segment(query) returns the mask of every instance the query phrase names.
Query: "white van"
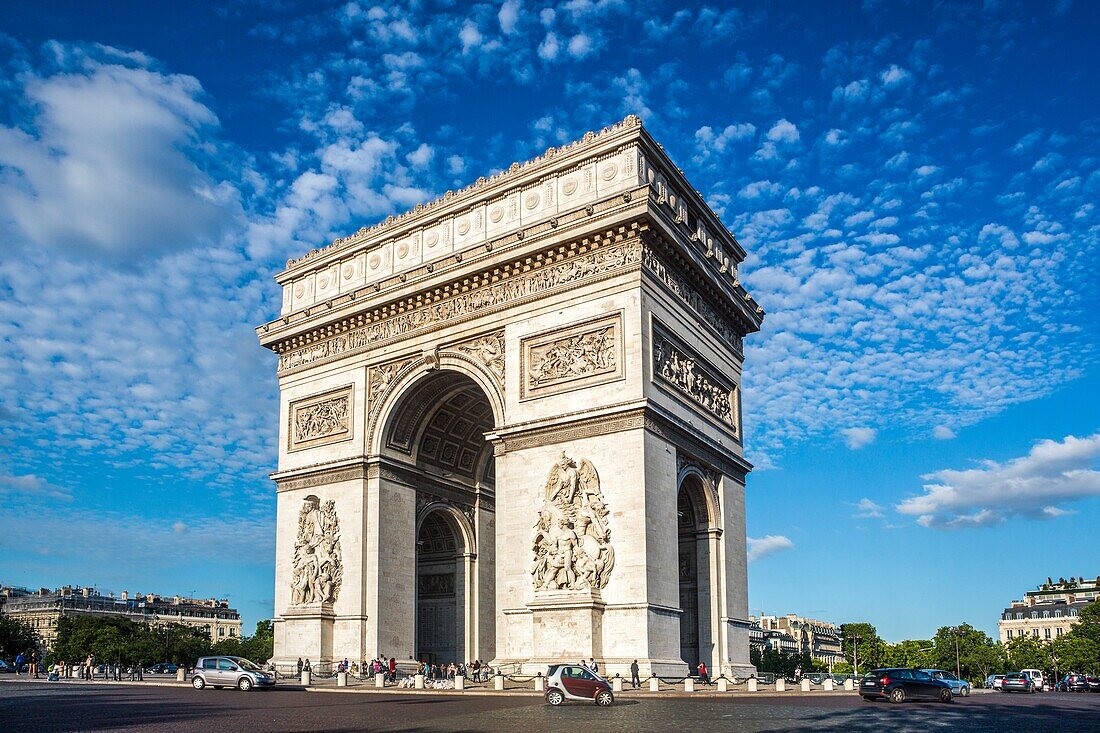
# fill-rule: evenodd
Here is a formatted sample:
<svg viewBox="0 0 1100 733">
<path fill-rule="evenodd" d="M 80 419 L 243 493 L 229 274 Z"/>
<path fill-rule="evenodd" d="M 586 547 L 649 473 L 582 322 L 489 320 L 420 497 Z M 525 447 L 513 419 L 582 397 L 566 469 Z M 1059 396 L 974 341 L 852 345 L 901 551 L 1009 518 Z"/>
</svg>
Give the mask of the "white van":
<svg viewBox="0 0 1100 733">
<path fill-rule="evenodd" d="M 1049 689 L 1045 682 L 1044 674 L 1040 670 L 1034 669 L 1025 669 L 1020 671 L 1021 674 L 1026 675 L 1032 679 L 1036 691 L 1046 691 Z"/>
</svg>

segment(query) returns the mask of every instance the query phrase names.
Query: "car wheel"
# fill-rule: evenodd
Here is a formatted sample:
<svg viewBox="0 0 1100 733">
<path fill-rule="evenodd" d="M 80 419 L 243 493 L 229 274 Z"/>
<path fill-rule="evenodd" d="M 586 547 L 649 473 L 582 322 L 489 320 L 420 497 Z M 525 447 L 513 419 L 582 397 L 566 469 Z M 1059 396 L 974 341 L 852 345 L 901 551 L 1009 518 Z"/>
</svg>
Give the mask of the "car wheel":
<svg viewBox="0 0 1100 733">
<path fill-rule="evenodd" d="M 251 679 L 247 677 L 242 677 L 238 682 L 237 686 L 239 690 L 243 692 L 247 692 L 251 690 L 253 686 L 253 683 Z"/>
<path fill-rule="evenodd" d="M 599 706 L 610 706 L 614 700 L 612 693 L 607 690 L 601 690 L 595 697 L 595 703 Z"/>
<path fill-rule="evenodd" d="M 967 697 L 970 696 L 971 688 L 967 686 L 963 688 L 963 696 Z"/>
<path fill-rule="evenodd" d="M 939 697 L 939 701 L 942 703 L 952 703 L 953 696 L 950 689 L 945 689 L 940 690 Z"/>
<path fill-rule="evenodd" d="M 889 694 L 889 698 L 890 702 L 897 704 L 903 703 L 906 698 L 906 694 L 904 688 L 900 687 L 895 687 Z"/>
<path fill-rule="evenodd" d="M 195 689 L 202 690 L 206 685 L 205 680 L 199 676 L 195 676 L 192 680 L 192 685 Z"/>
<path fill-rule="evenodd" d="M 553 706 L 558 706 L 562 704 L 565 698 L 562 692 L 556 689 L 552 689 L 546 693 L 546 699 L 547 703 Z"/>
</svg>

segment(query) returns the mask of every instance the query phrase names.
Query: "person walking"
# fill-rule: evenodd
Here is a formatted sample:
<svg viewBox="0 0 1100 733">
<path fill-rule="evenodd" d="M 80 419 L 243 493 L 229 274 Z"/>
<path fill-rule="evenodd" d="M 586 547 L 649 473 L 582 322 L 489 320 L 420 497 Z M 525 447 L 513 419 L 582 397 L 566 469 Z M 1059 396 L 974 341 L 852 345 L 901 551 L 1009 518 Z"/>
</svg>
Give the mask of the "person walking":
<svg viewBox="0 0 1100 733">
<path fill-rule="evenodd" d="M 588 668 L 594 673 L 599 674 L 599 668 L 598 663 L 593 659 L 595 658 L 590 658 L 588 665 Z"/>
<path fill-rule="evenodd" d="M 390 679 L 391 683 L 396 683 L 396 662 L 395 657 L 391 656 L 388 662 L 388 672 Z"/>
<path fill-rule="evenodd" d="M 697 668 L 700 683 L 706 685 L 710 683 L 709 672 L 705 662 L 701 661 L 700 662 Z"/>
<path fill-rule="evenodd" d="M 16 656 L 15 663 L 15 671 L 17 676 L 20 676 L 21 674 L 22 667 L 25 662 L 25 655 L 21 652 Z"/>
<path fill-rule="evenodd" d="M 297 661 L 297 672 L 299 677 L 300 677 L 304 667 L 303 661 L 300 656 Z"/>
<path fill-rule="evenodd" d="M 37 652 L 32 652 L 30 658 L 30 664 L 34 679 L 39 679 L 39 674 L 38 659 Z"/>
<path fill-rule="evenodd" d="M 630 666 L 631 682 L 634 689 L 640 688 L 640 680 L 638 660 L 636 658 Z"/>
</svg>

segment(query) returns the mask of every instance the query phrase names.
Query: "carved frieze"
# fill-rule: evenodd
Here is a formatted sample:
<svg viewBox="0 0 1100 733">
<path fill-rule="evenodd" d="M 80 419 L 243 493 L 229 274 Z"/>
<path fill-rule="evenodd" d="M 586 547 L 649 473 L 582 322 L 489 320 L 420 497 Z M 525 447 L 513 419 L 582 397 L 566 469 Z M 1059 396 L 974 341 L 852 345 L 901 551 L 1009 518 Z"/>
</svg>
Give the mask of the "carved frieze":
<svg viewBox="0 0 1100 733">
<path fill-rule="evenodd" d="M 684 276 L 668 265 L 664 261 L 650 245 L 643 246 L 642 259 L 643 267 L 652 274 L 721 336 L 723 340 L 735 350 L 738 355 L 743 355 L 743 338 L 730 321 L 719 313 Z"/>
<path fill-rule="evenodd" d="M 322 505 L 317 497 L 311 496 L 305 500 L 299 514 L 298 531 L 294 548 L 291 599 L 293 605 L 331 603 L 337 600 L 342 581 L 342 569 L 339 522 L 336 514 L 334 501 L 330 500 Z"/>
<path fill-rule="evenodd" d="M 350 384 L 338 389 L 292 402 L 289 411 L 288 450 L 293 451 L 350 439 L 352 435 L 352 410 L 353 388 Z"/>
<path fill-rule="evenodd" d="M 672 337 L 654 320 L 652 334 L 653 378 L 658 383 L 669 387 L 711 416 L 715 418 L 740 437 L 738 393 L 737 385 L 691 350 Z"/>
<path fill-rule="evenodd" d="M 279 359 L 279 373 L 364 351 L 382 342 L 462 318 L 483 315 L 489 310 L 541 295 L 560 287 L 575 287 L 579 282 L 612 274 L 617 270 L 639 264 L 641 260 L 641 247 L 634 237 L 635 231 L 629 231 L 627 241 L 618 241 L 526 271 L 516 272 L 503 279 L 490 278 L 477 287 L 390 316 L 313 343 L 281 353 Z"/>
<path fill-rule="evenodd" d="M 521 398 L 534 397 L 596 385 L 622 378 L 624 374 L 622 340 L 622 313 L 523 339 L 521 343 L 522 361 Z"/>
<path fill-rule="evenodd" d="M 564 453 L 550 471 L 543 490 L 543 499 L 534 528 L 532 578 L 535 591 L 580 590 L 584 589 L 599 590 L 606 586 L 615 562 L 614 550 L 610 542 L 609 511 L 604 501 L 596 468 L 587 459 L 573 460 Z"/>
</svg>

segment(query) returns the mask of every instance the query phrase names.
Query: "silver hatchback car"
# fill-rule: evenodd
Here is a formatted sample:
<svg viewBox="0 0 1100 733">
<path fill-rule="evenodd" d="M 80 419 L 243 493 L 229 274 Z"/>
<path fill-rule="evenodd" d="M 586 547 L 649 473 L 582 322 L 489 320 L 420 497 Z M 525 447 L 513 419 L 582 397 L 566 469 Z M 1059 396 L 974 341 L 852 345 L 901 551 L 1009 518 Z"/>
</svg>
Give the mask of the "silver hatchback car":
<svg viewBox="0 0 1100 733">
<path fill-rule="evenodd" d="M 273 687 L 276 683 L 274 674 L 263 671 L 258 665 L 245 658 L 230 656 L 216 656 L 214 657 L 203 657 L 198 660 L 192 673 L 191 682 L 194 688 L 202 689 L 208 685 L 215 688 L 228 687 L 235 687 L 242 691 L 249 691 L 255 688 Z"/>
</svg>

